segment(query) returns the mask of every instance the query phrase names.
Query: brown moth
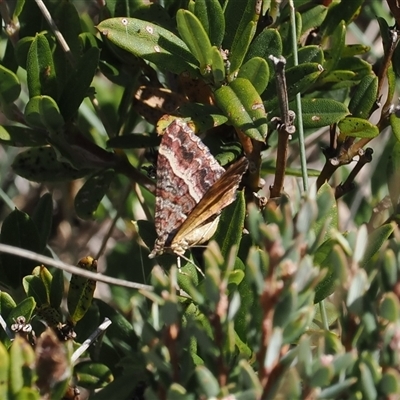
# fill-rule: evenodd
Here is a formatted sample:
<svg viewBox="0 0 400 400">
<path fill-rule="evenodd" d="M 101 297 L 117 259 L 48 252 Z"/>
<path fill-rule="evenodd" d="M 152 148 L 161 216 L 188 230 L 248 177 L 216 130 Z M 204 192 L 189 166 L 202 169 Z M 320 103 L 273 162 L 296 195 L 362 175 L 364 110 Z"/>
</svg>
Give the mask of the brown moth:
<svg viewBox="0 0 400 400">
<path fill-rule="evenodd" d="M 179 256 L 183 255 L 188 248 L 209 240 L 216 231 L 221 211 L 235 200 L 237 188 L 248 165 L 248 160 L 244 156 L 226 170 L 220 166 L 209 150 L 195 134 L 191 128 L 182 120 L 176 119 L 167 128 L 163 135 L 159 149 L 156 177 L 157 182 L 156 193 L 155 226 L 158 237 L 149 258 L 153 258 L 166 252 L 172 252 Z"/>
</svg>

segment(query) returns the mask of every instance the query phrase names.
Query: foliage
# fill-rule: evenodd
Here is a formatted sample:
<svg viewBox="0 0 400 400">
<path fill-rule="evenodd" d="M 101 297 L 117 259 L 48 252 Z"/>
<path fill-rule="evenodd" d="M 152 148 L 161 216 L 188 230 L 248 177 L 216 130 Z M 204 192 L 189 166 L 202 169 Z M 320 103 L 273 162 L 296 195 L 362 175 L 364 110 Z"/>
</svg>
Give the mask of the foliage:
<svg viewBox="0 0 400 400">
<path fill-rule="evenodd" d="M 49 21 L 42 1 L 5 2 L 0 10 L 4 23 L 0 69 L 1 142 L 8 160 L 0 162 L 3 173 L 12 164 L 13 173 L 54 192 L 80 179 L 83 185 L 73 194 L 74 216 L 96 226 L 114 220 L 97 255 L 80 257 L 75 249 L 76 268 L 64 266 L 53 249 L 55 224 L 52 194 L 43 194 L 29 210 L 2 211 L 0 271 L 0 398 L 19 399 L 59 398 L 78 399 L 77 387 L 87 390 L 91 399 L 150 399 L 395 398 L 399 396 L 400 262 L 399 212 L 400 130 L 398 111 L 393 102 L 399 70 L 398 31 L 382 1 L 326 1 L 296 0 L 292 2 L 266 1 L 171 0 L 146 4 L 138 0 L 112 0 L 92 8 L 79 1 L 48 0 Z M 175 257 L 162 255 L 154 268 L 147 256 L 156 236 L 150 210 L 154 205 L 155 183 L 151 176 L 160 134 L 174 118 L 184 118 L 197 133 L 206 134 L 204 141 L 223 167 L 245 153 L 250 164 L 236 201 L 223 211 L 217 232 L 204 251 L 191 250 L 188 261 L 178 272 Z M 381 57 L 363 43 L 347 44 L 350 29 L 362 30 L 377 14 L 384 51 Z M 111 282 L 96 272 L 100 261 L 107 263 L 107 275 L 121 279 L 102 291 L 96 280 Z M 111 244 L 102 258 L 107 241 L 117 238 L 114 229 L 128 231 L 135 240 Z M 19 185 L 4 180 L 2 198 L 10 203 Z M 272 179 L 268 202 L 260 195 L 264 178 Z M 301 177 L 305 193 L 289 189 L 295 176 Z M 397 2 L 386 0 L 395 18 L 400 22 Z M 318 133 L 324 147 L 322 152 L 311 144 Z M 293 161 L 298 155 L 309 163 L 301 169 Z M 5 244 L 35 253 L 15 254 Z M 62 268 L 73 273 L 67 286 Z M 80 346 L 95 332 L 88 348 Z M 295 133 L 290 109 L 296 111 Z M 300 137 L 298 150 L 290 136 Z M 310 169 L 317 158 L 322 168 Z M 57 200 L 65 206 L 70 197 Z M 316 176 L 313 186 L 307 181 Z"/>
</svg>

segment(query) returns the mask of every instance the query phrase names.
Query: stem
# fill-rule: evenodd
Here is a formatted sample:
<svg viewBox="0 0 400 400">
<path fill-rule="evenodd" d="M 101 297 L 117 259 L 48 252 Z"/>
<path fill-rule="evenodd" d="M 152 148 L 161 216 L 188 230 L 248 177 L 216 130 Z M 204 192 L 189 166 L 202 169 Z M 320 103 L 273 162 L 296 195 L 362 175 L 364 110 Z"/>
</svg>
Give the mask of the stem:
<svg viewBox="0 0 400 400">
<path fill-rule="evenodd" d="M 342 196 L 350 191 L 354 186 L 354 180 L 357 175 L 360 171 L 364 165 L 372 161 L 372 157 L 373 151 L 370 147 L 365 150 L 360 149 L 360 156 L 359 160 L 353 169 L 350 173 L 345 182 L 337 187 L 335 193 L 336 200 Z"/>
<path fill-rule="evenodd" d="M 61 47 L 66 55 L 71 65 L 74 66 L 76 65 L 76 61 L 67 43 L 62 34 L 55 23 L 51 15 L 46 6 L 42 0 L 35 0 L 42 14 L 46 20 L 54 34 Z"/>
<path fill-rule="evenodd" d="M 298 137 L 300 157 L 302 176 L 303 188 L 304 192 L 307 192 L 309 186 L 308 182 L 307 165 L 305 149 L 305 144 L 303 124 L 302 114 L 301 95 L 300 93 L 297 93 L 296 98 L 296 111 L 297 121 Z M 293 0 L 289 0 L 290 18 L 292 29 L 292 52 L 294 59 L 294 65 L 297 66 L 298 64 L 298 52 L 296 32 L 295 9 L 293 2 Z"/>
<path fill-rule="evenodd" d="M 34 252 L 16 247 L 0 243 L 0 252 L 11 254 L 39 262 L 62 270 L 66 272 L 97 281 L 128 288 L 138 289 L 150 291 L 155 290 L 152 286 L 131 282 L 103 275 L 100 273 L 94 273 L 72 265 L 67 264 L 61 261 L 52 259 L 52 258 L 38 254 Z"/>
<path fill-rule="evenodd" d="M 289 110 L 289 105 L 288 101 L 286 80 L 285 78 L 284 69 L 286 62 L 283 57 L 277 58 L 273 56 L 268 57 L 273 61 L 276 75 L 276 81 L 281 118 L 277 125 L 278 133 L 278 139 L 277 156 L 275 177 L 273 186 L 271 188 L 271 199 L 280 197 L 283 190 L 283 185 L 287 163 L 288 143 L 291 136 L 295 131 L 293 123 L 295 116 L 293 112 Z"/>
<path fill-rule="evenodd" d="M 83 343 L 73 354 L 71 358 L 71 361 L 73 365 L 78 359 L 88 348 L 95 341 L 96 341 L 99 336 L 105 333 L 105 331 L 112 323 L 110 319 L 106 318 L 105 318 L 103 322 L 99 326 Z"/>
</svg>

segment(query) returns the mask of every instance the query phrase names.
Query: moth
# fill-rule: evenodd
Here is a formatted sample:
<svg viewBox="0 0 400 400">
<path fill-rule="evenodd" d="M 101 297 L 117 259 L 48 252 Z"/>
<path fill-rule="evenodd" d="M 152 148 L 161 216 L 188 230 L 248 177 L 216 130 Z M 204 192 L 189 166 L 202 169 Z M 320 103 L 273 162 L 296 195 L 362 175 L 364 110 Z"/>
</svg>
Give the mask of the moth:
<svg viewBox="0 0 400 400">
<path fill-rule="evenodd" d="M 166 252 L 172 252 L 181 257 L 188 248 L 205 242 L 210 239 L 215 232 L 217 227 L 221 211 L 235 200 L 238 186 L 248 166 L 248 161 L 244 156 L 225 170 L 215 159 L 208 148 L 184 121 L 176 119 L 167 128 L 163 135 L 159 149 L 156 174 L 156 191 L 155 224 L 157 239 L 148 258 L 153 258 Z"/>
</svg>

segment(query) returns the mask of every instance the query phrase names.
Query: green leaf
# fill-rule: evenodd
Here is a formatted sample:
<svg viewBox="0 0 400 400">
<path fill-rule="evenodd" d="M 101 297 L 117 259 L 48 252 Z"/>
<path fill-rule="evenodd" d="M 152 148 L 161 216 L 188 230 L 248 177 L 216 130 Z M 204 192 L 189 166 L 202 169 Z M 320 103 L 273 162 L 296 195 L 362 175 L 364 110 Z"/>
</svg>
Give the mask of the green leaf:
<svg viewBox="0 0 400 400">
<path fill-rule="evenodd" d="M 392 147 L 391 151 L 387 165 L 387 170 L 386 168 L 388 178 L 387 183 L 392 204 L 395 211 L 400 199 L 400 183 L 399 185 L 400 179 L 400 142 L 396 141 Z"/>
<path fill-rule="evenodd" d="M 2 125 L 0 128 L 0 143 L 11 146 L 20 147 L 27 147 L 42 146 L 47 144 L 47 135 L 45 131 L 39 130 L 34 130 L 27 127 L 19 126 L 14 126 Z"/>
<path fill-rule="evenodd" d="M 387 98 L 389 99 L 393 99 L 394 94 L 396 90 L 396 85 L 397 81 L 396 79 L 396 75 L 394 72 L 393 61 L 389 66 L 388 70 L 387 71 L 387 77 L 388 91 Z"/>
<path fill-rule="evenodd" d="M 2 361 L 0 364 L 0 398 L 7 399 L 8 397 L 9 374 L 9 370 L 10 360 L 9 355 L 6 348 L 3 344 L 4 343 L 0 342 L 0 358 Z"/>
<path fill-rule="evenodd" d="M 109 305 L 103 301 L 99 299 L 93 299 L 98 308 L 100 313 L 100 320 L 102 320 L 106 317 L 110 319 L 112 323 L 109 327 L 107 331 L 107 335 L 115 341 L 119 341 L 133 346 L 136 340 L 136 337 L 132 326 L 130 322 L 120 313 L 113 307 Z"/>
<path fill-rule="evenodd" d="M 58 309 L 60 307 L 62 299 L 63 299 L 64 291 L 64 274 L 62 270 L 60 269 L 56 269 L 53 274 L 53 277 L 51 282 L 50 295 L 50 304 L 54 309 Z"/>
<path fill-rule="evenodd" d="M 357 44 L 349 44 L 344 46 L 341 56 L 344 57 L 352 57 L 358 55 L 363 55 L 369 52 L 370 51 L 370 47 L 363 44 L 355 43 Z"/>
<path fill-rule="evenodd" d="M 398 298 L 393 292 L 389 292 L 384 294 L 383 298 L 379 306 L 379 316 L 389 321 L 389 322 L 396 323 L 397 319 L 400 314 L 400 303 Z"/>
<path fill-rule="evenodd" d="M 246 79 L 250 81 L 256 90 L 258 94 L 262 94 L 267 86 L 269 78 L 269 69 L 268 64 L 263 58 L 259 57 L 254 57 L 245 63 L 240 69 L 237 77 Z"/>
<path fill-rule="evenodd" d="M 353 387 L 357 382 L 359 380 L 355 377 L 352 377 L 347 379 L 343 380 L 338 383 L 333 384 L 321 390 L 319 397 L 325 399 L 341 398 L 344 394 L 348 392 L 349 388 Z"/>
<path fill-rule="evenodd" d="M 340 246 L 336 245 L 334 241 L 329 239 L 318 248 L 314 256 L 314 263 L 322 268 L 327 268 L 327 272 L 322 281 L 318 283 L 315 289 L 314 303 L 318 303 L 333 293 L 338 284 L 340 279 L 344 277 L 347 265 L 346 256 Z"/>
<path fill-rule="evenodd" d="M 339 3 L 334 3 L 332 2 L 328 10 L 328 13 L 321 27 L 321 30 L 326 38 L 332 34 L 336 28 L 343 20 L 346 26 L 359 14 L 361 6 L 364 0 L 353 0 L 351 1 L 343 1 Z"/>
<path fill-rule="evenodd" d="M 282 39 L 283 54 L 290 54 L 292 51 L 292 36 L 293 36 L 292 32 L 294 28 L 290 18 L 283 23 L 280 28 L 279 33 Z M 295 31 L 296 42 L 298 43 L 300 39 L 300 36 L 302 28 L 302 22 L 301 15 L 298 11 L 295 14 L 295 25 L 296 33 Z"/>
<path fill-rule="evenodd" d="M 397 283 L 397 262 L 395 252 L 391 249 L 386 249 L 383 260 L 382 267 L 382 281 L 384 290 L 392 290 L 393 286 Z"/>
<path fill-rule="evenodd" d="M 40 252 L 40 238 L 36 226 L 27 214 L 15 208 L 4 220 L 1 230 L 1 243 L 36 252 Z M 0 254 L 2 267 L 9 283 L 14 288 L 18 288 L 22 283 L 23 277 L 32 273 L 32 271 L 36 264 L 35 261 L 5 253 Z"/>
<path fill-rule="evenodd" d="M 215 99 L 218 106 L 222 109 L 229 120 L 235 127 L 241 130 L 248 136 L 259 141 L 264 141 L 266 136 L 268 127 L 265 115 L 265 110 L 262 101 L 253 85 L 246 79 L 238 78 L 226 86 L 223 86 L 215 91 Z"/>
<path fill-rule="evenodd" d="M 303 124 L 305 129 L 315 129 L 333 124 L 338 122 L 348 115 L 349 111 L 345 105 L 337 101 L 329 99 L 312 99 L 306 98 L 302 100 L 302 106 Z M 290 109 L 294 109 L 295 103 L 290 103 Z"/>
<path fill-rule="evenodd" d="M 375 75 L 366 75 L 361 81 L 357 87 L 350 101 L 349 106 L 349 110 L 354 117 L 356 117 L 368 119 L 368 118 L 373 107 L 377 101 L 378 79 Z"/>
<path fill-rule="evenodd" d="M 48 269 L 45 266 L 41 265 L 42 266 L 38 266 L 34 269 L 33 274 L 39 276 L 44 285 L 46 290 L 46 294 L 47 302 L 51 301 L 50 300 L 50 293 L 52 281 L 52 275 Z"/>
<path fill-rule="evenodd" d="M 318 215 L 317 220 L 314 224 L 313 228 L 317 233 L 320 229 L 324 229 L 325 232 L 324 237 L 325 240 L 329 238 L 332 229 L 338 229 L 338 225 L 339 221 L 338 216 L 338 211 L 335 196 L 334 190 L 328 183 L 324 183 L 318 191 L 317 198 Z M 325 225 L 327 220 L 329 221 L 329 225 Z"/>
<path fill-rule="evenodd" d="M 239 141 L 232 142 L 228 143 L 224 143 L 223 139 L 217 135 L 209 135 L 205 138 L 204 142 L 210 149 L 212 153 L 221 166 L 226 166 L 241 157 L 243 153 L 243 149 Z"/>
<path fill-rule="evenodd" d="M 188 393 L 186 389 L 184 387 L 177 383 L 172 383 L 168 389 L 166 400 L 193 400 L 194 398 L 192 394 Z"/>
<path fill-rule="evenodd" d="M 207 75 L 207 74 L 212 62 L 212 46 L 206 32 L 203 27 L 199 19 L 192 13 L 186 10 L 180 9 L 176 14 L 178 31 L 181 37 L 184 41 L 193 55 L 198 61 L 200 65 L 200 71 L 202 75 Z"/>
<path fill-rule="evenodd" d="M 198 69 L 196 60 L 193 56 L 185 43 L 178 37 L 171 32 L 165 29 L 151 23 L 132 18 L 113 18 L 101 22 L 97 28 L 106 38 L 119 47 L 135 55 L 153 63 L 162 69 L 178 74 L 185 72 L 194 77 L 198 76 Z"/>
<path fill-rule="evenodd" d="M 46 294 L 46 289 L 42 281 L 38 276 L 32 275 L 28 275 L 23 278 L 23 285 L 26 295 L 33 297 L 36 302 L 37 306 L 39 307 L 44 304 L 48 303 L 47 292 Z"/>
<path fill-rule="evenodd" d="M 42 252 L 45 248 L 49 239 L 52 227 L 53 211 L 53 201 L 51 193 L 45 193 L 40 199 L 36 206 L 34 211 L 32 215 L 32 220 L 36 226 L 40 236 L 41 248 Z"/>
<path fill-rule="evenodd" d="M 223 81 L 225 78 L 225 66 L 220 50 L 215 46 L 213 46 L 211 50 L 211 58 L 212 60 L 210 65 L 214 83 L 218 83 Z"/>
<path fill-rule="evenodd" d="M 0 313 L 4 319 L 7 319 L 9 314 L 11 311 L 13 309 L 17 306 L 13 298 L 7 293 L 3 291 L 0 291 Z"/>
<path fill-rule="evenodd" d="M 195 370 L 195 376 L 199 385 L 198 390 L 207 398 L 212 398 L 216 397 L 219 393 L 220 389 L 217 380 L 212 372 L 204 366 L 197 366 Z"/>
<path fill-rule="evenodd" d="M 187 293 L 192 294 L 194 288 L 198 286 L 199 280 L 199 273 L 195 265 L 194 261 L 192 262 L 186 262 L 181 268 L 181 273 L 178 272 L 177 280 L 179 287 Z M 173 264 L 177 264 L 177 259 L 176 257 Z"/>
<path fill-rule="evenodd" d="M 398 46 L 396 46 L 396 47 L 393 54 L 392 60 L 392 64 L 394 72 L 393 75 L 395 75 L 395 77 L 399 77 L 400 75 L 400 47 Z M 387 25 L 387 23 L 385 20 L 385 24 Z M 388 97 L 391 98 L 392 98 L 392 96 Z M 381 26 L 381 30 L 382 32 L 382 28 Z M 387 26 L 387 28 L 385 27 L 387 30 L 388 28 Z"/>
<path fill-rule="evenodd" d="M 49 304 L 50 286 L 52 277 L 49 271 L 45 267 L 41 266 L 35 268 L 32 275 L 25 276 L 23 279 L 23 284 L 24 290 L 27 296 L 33 297 L 38 307 Z"/>
<path fill-rule="evenodd" d="M 224 12 L 225 16 L 225 25 L 226 27 L 223 42 L 223 48 L 232 50 L 241 39 L 250 22 L 257 22 L 259 15 L 256 13 L 255 0 L 244 0 L 242 1 L 227 1 Z"/>
<path fill-rule="evenodd" d="M 354 80 L 361 80 L 363 77 L 374 74 L 373 73 L 371 64 L 364 60 L 358 57 L 342 57 L 338 62 L 336 68 L 338 70 L 343 70 L 341 71 L 349 70 L 356 74 Z"/>
<path fill-rule="evenodd" d="M 113 380 L 113 376 L 109 368 L 103 364 L 90 361 L 81 362 L 74 367 L 74 374 L 77 379 L 77 384 L 87 389 L 92 390 L 99 388 L 105 387 Z"/>
<path fill-rule="evenodd" d="M 35 37 L 31 36 L 25 36 L 18 41 L 15 48 L 15 56 L 20 67 L 26 69 L 26 65 L 29 51 L 32 43 L 35 39 Z"/>
<path fill-rule="evenodd" d="M 80 320 L 84 316 L 91 305 L 92 304 L 93 296 L 96 286 L 96 281 L 76 275 L 72 275 L 71 278 L 67 298 L 67 303 L 70 321 L 74 324 Z M 78 266 L 84 270 L 93 272 L 97 272 L 97 261 L 90 257 L 86 257 L 79 260 Z"/>
<path fill-rule="evenodd" d="M 385 396 L 396 395 L 399 393 L 400 389 L 400 375 L 399 373 L 396 369 L 388 367 L 390 368 L 385 368 L 385 370 L 379 383 L 379 389 L 381 393 Z"/>
<path fill-rule="evenodd" d="M 323 5 L 317 5 L 301 13 L 302 23 L 301 34 L 305 33 L 320 26 L 325 19 L 328 11 L 328 8 Z"/>
<path fill-rule="evenodd" d="M 318 85 L 328 89 L 338 88 L 350 86 L 349 81 L 356 80 L 356 75 L 353 71 L 345 70 L 335 70 L 326 74 L 322 74 L 318 80 Z"/>
<path fill-rule="evenodd" d="M 134 17 L 140 20 L 149 21 L 170 31 L 176 31 L 176 24 L 174 20 L 170 15 L 168 9 L 159 3 L 151 3 L 147 4 L 140 0 L 129 0 L 131 4 L 126 3 L 127 11 L 119 12 L 118 15 L 124 17 L 128 16 Z M 112 15 L 113 17 L 118 16 L 116 15 Z M 193 12 L 192 8 L 189 10 Z"/>
<path fill-rule="evenodd" d="M 16 337 L 11 346 L 9 354 L 10 356 L 9 390 L 13 397 L 18 395 L 18 394 L 24 386 L 30 388 L 33 384 L 33 369 L 31 368 L 35 360 L 35 355 L 32 347 L 22 336 L 16 336 Z"/>
<path fill-rule="evenodd" d="M 342 52 L 345 46 L 346 32 L 347 32 L 346 27 L 344 21 L 340 21 L 336 27 L 335 27 L 334 31 L 331 36 L 331 44 L 330 49 L 325 51 L 325 58 L 326 62 L 323 64 L 324 68 L 327 72 L 327 74 L 335 70 L 339 61 L 342 56 Z"/>
<path fill-rule="evenodd" d="M 10 104 L 17 100 L 20 94 L 21 90 L 21 86 L 18 77 L 10 70 L 1 65 L 0 66 L 0 103 Z"/>
<path fill-rule="evenodd" d="M 272 63 L 269 58 L 270 54 L 276 57 L 282 56 L 282 41 L 279 32 L 275 29 L 268 28 L 270 29 L 265 29 L 257 36 L 251 44 L 247 53 L 244 61 L 247 61 L 255 57 L 260 57 L 264 59 L 270 63 L 270 67 L 272 67 Z"/>
<path fill-rule="evenodd" d="M 9 314 L 6 321 L 7 321 L 8 325 L 11 326 L 11 324 L 15 323 L 16 319 L 21 316 L 24 317 L 28 324 L 31 319 L 34 311 L 36 307 L 36 303 L 33 297 L 27 297 L 16 306 Z"/>
<path fill-rule="evenodd" d="M 347 116 L 338 123 L 338 127 L 342 135 L 346 136 L 362 138 L 374 138 L 379 134 L 379 130 L 377 126 L 364 119 L 360 118 L 351 117 Z"/>
<path fill-rule="evenodd" d="M 246 359 L 242 359 L 238 362 L 239 372 L 239 378 L 245 387 L 254 388 L 254 394 L 251 398 L 261 398 L 262 392 L 262 387 L 258 375 Z"/>
<path fill-rule="evenodd" d="M 98 400 L 121 399 L 128 399 L 131 395 L 136 389 L 142 376 L 138 373 L 133 375 L 130 374 L 117 376 L 116 379 L 100 391 L 96 392 L 93 396 L 91 394 L 91 400 Z M 153 399 L 157 399 L 154 396 Z"/>
<path fill-rule="evenodd" d="M 23 151 L 16 156 L 12 164 L 12 167 L 17 174 L 29 180 L 37 182 L 51 182 L 68 181 L 80 178 L 88 175 L 91 171 L 87 169 L 82 169 L 78 170 L 74 168 L 69 164 L 64 162 L 58 162 L 56 154 L 52 147 L 36 147 Z"/>
<path fill-rule="evenodd" d="M 393 232 L 394 228 L 392 224 L 385 224 L 376 229 L 371 233 L 369 234 L 368 241 L 364 255 L 362 261 L 361 259 L 360 265 L 363 266 L 368 263 L 384 244 L 388 239 Z"/>
<path fill-rule="evenodd" d="M 27 81 L 30 99 L 36 96 L 45 95 L 57 99 L 57 84 L 55 66 L 54 67 L 52 52 L 48 40 L 44 34 L 37 34 L 33 41 L 31 43 L 27 57 L 26 65 L 27 73 Z"/>
<path fill-rule="evenodd" d="M 311 45 L 300 48 L 298 51 L 298 65 L 309 63 L 317 63 L 322 65 L 324 61 L 324 54 L 320 46 L 312 45 Z M 292 53 L 286 60 L 286 70 L 294 66 L 294 58 Z"/>
<path fill-rule="evenodd" d="M 332 366 L 326 365 L 318 365 L 313 374 L 310 381 L 310 386 L 318 388 L 327 386 L 331 381 L 334 376 L 334 372 Z"/>
<path fill-rule="evenodd" d="M 390 125 L 392 129 L 392 131 L 394 135 L 397 140 L 397 142 L 400 142 L 400 118 L 395 114 L 397 113 L 391 113 L 389 119 Z"/>
<path fill-rule="evenodd" d="M 74 203 L 76 212 L 79 217 L 83 219 L 95 219 L 95 213 L 102 199 L 108 190 L 110 185 L 115 176 L 114 170 L 107 170 L 105 171 L 101 171 L 91 176 L 80 189 L 75 198 Z"/>
<path fill-rule="evenodd" d="M 302 93 L 310 89 L 310 86 L 316 81 L 323 71 L 321 64 L 311 63 L 308 63 L 300 65 L 287 69 L 286 74 L 287 90 L 289 101 L 293 100 L 297 93 Z M 264 103 L 267 110 L 272 110 L 278 106 L 278 99 L 276 93 L 276 81 L 272 79 L 263 95 Z"/>
<path fill-rule="evenodd" d="M 377 398 L 378 396 L 377 388 L 376 387 L 373 379 L 373 375 L 369 367 L 364 363 L 360 363 L 359 367 L 360 373 L 360 381 L 361 387 L 363 394 L 363 398 L 367 400 L 372 400 Z"/>
<path fill-rule="evenodd" d="M 78 62 L 77 66 L 71 76 L 69 77 L 59 100 L 59 109 L 65 121 L 69 121 L 74 116 L 83 100 L 87 95 L 92 81 L 98 66 L 99 54 L 99 49 L 92 47 L 82 56 Z"/>
<path fill-rule="evenodd" d="M 30 126 L 34 128 L 45 129 L 51 132 L 55 132 L 64 126 L 64 120 L 61 114 L 57 104 L 54 99 L 48 96 L 43 95 L 37 95 L 39 96 L 32 97 L 27 104 L 25 110 L 25 117 L 26 121 Z"/>
<path fill-rule="evenodd" d="M 221 125 L 227 122 L 228 118 L 222 114 L 220 109 L 218 107 L 211 105 L 199 103 L 184 103 L 179 109 L 179 113 L 184 117 L 191 118 L 196 128 L 200 131 L 206 131 L 210 129 Z"/>
<path fill-rule="evenodd" d="M 13 11 L 13 19 L 18 19 L 18 18 L 22 11 L 26 0 L 17 0 L 16 3 L 15 7 Z"/>
<path fill-rule="evenodd" d="M 194 7 L 194 13 L 201 22 L 213 46 L 220 47 L 224 37 L 225 27 L 225 21 L 223 11 L 219 1 L 217 0 L 196 0 Z"/>
<path fill-rule="evenodd" d="M 68 1 L 61 1 L 63 2 L 58 2 L 58 6 L 55 11 L 55 18 L 57 21 L 57 27 L 60 31 L 68 45 L 71 52 L 76 59 L 80 58 L 82 48 L 79 36 L 82 32 L 82 22 L 76 6 Z"/>
<path fill-rule="evenodd" d="M 255 33 L 257 25 L 255 21 L 250 21 L 243 31 L 243 33 L 238 37 L 237 37 L 232 45 L 229 57 L 230 65 L 230 81 L 234 78 L 238 70 L 241 66 Z"/>
<path fill-rule="evenodd" d="M 265 368 L 269 369 L 279 359 L 279 355 L 283 341 L 282 328 L 273 327 L 272 330 L 269 344 L 267 348 L 265 359 L 263 360 Z"/>
<path fill-rule="evenodd" d="M 219 245 L 222 256 L 227 259 L 230 254 L 232 246 L 236 245 L 238 251 L 244 225 L 244 220 L 246 212 L 246 205 L 243 191 L 238 193 L 237 199 L 222 212 L 217 230 L 213 238 Z"/>
</svg>

